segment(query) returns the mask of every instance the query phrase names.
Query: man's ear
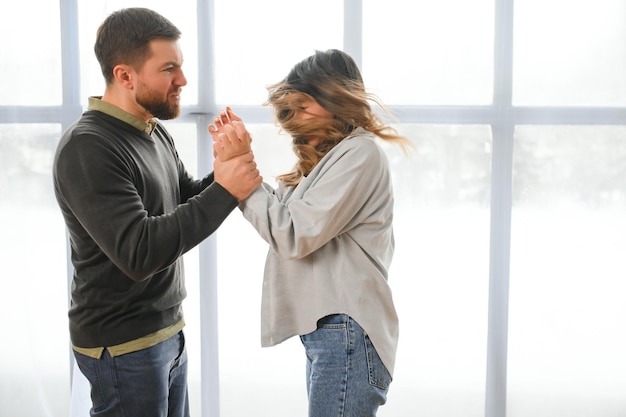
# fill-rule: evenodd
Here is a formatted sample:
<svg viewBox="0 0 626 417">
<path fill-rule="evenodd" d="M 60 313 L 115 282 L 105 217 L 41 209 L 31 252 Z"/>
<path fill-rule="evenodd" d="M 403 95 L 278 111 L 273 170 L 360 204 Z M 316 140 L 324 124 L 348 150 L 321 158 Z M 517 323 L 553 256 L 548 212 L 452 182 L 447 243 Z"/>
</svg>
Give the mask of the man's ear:
<svg viewBox="0 0 626 417">
<path fill-rule="evenodd" d="M 135 73 L 129 65 L 123 64 L 117 64 L 113 69 L 113 74 L 116 81 L 123 87 L 129 89 L 134 89 L 134 77 Z"/>
</svg>

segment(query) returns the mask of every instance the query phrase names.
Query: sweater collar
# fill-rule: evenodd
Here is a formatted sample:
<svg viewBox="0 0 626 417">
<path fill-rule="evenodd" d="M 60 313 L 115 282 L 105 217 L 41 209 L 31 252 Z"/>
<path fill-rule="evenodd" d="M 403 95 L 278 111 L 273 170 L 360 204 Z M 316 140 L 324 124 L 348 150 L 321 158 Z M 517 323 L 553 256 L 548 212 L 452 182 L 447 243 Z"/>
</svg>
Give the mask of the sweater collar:
<svg viewBox="0 0 626 417">
<path fill-rule="evenodd" d="M 153 118 L 146 122 L 135 117 L 116 106 L 101 100 L 102 96 L 89 96 L 88 110 L 94 110 L 99 111 L 125 122 L 149 135 L 151 135 L 157 124 L 156 120 Z"/>
</svg>

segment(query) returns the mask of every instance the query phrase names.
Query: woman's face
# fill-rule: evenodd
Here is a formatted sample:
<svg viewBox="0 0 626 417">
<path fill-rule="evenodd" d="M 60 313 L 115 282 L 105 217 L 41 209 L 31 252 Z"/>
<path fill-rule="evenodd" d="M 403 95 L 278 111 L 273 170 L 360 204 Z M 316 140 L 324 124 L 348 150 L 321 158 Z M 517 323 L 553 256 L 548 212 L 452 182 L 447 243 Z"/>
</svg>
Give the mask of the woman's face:
<svg viewBox="0 0 626 417">
<path fill-rule="evenodd" d="M 295 117 L 300 120 L 304 120 L 309 119 L 315 117 L 333 119 L 333 114 L 328 111 L 321 106 L 318 102 L 311 98 L 302 101 L 300 105 L 300 109 L 296 112 Z M 310 146 L 317 146 L 323 138 L 315 138 L 308 141 Z"/>
</svg>

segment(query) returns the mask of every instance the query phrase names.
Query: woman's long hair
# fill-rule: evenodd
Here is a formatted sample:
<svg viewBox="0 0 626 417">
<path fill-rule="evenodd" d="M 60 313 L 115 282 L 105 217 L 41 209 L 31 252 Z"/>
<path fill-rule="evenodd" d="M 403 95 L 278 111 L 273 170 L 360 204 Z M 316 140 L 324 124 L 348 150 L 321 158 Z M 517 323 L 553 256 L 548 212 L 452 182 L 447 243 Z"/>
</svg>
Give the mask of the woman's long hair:
<svg viewBox="0 0 626 417">
<path fill-rule="evenodd" d="M 352 58 L 342 51 L 332 49 L 325 51 L 319 51 L 297 64 L 284 80 L 268 87 L 269 95 L 266 104 L 273 107 L 276 121 L 287 134 L 291 135 L 293 149 L 298 159 L 292 171 L 276 178 L 287 186 L 296 186 L 303 177 L 308 175 L 322 158 L 335 146 L 359 127 L 374 134 L 384 140 L 397 143 L 406 149 L 411 146 L 411 142 L 382 121 L 371 109 L 370 100 L 389 113 L 381 101 L 371 94 L 367 93 L 358 67 Z M 312 98 L 333 115 L 332 119 L 317 117 L 301 120 L 294 117 L 304 101 Z M 309 139 L 320 138 L 320 142 L 315 147 L 308 144 Z"/>
</svg>

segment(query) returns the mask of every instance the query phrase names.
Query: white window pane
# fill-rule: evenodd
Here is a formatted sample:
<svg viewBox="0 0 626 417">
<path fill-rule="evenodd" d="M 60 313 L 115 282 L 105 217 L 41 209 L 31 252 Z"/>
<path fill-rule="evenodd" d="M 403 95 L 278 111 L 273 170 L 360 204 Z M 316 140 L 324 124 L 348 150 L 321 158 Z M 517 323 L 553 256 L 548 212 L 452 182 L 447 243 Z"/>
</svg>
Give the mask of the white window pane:
<svg viewBox="0 0 626 417">
<path fill-rule="evenodd" d="M 515 131 L 515 148 L 513 194 L 515 207 L 550 208 L 560 204 L 569 207 L 591 208 L 626 207 L 626 126 L 520 126 Z"/>
<path fill-rule="evenodd" d="M 405 124 L 397 127 L 400 133 L 415 141 L 416 154 L 408 159 L 388 144 L 384 144 L 385 148 L 393 151 L 389 157 L 393 167 L 395 198 L 400 197 L 404 201 L 426 208 L 437 210 L 443 207 L 466 206 L 485 208 L 489 207 L 491 145 L 491 132 L 489 126 L 475 125 L 413 125 Z"/>
<path fill-rule="evenodd" d="M 595 1 L 575 0 L 526 0 L 515 2 L 514 81 L 514 103 L 518 105 L 561 105 L 622 106 L 626 105 L 626 20 L 626 3 L 622 0 L 599 0 Z"/>
<path fill-rule="evenodd" d="M 489 202 L 491 133 L 488 126 L 447 126 L 403 125 L 400 132 L 411 138 L 416 146 L 416 155 L 407 159 L 396 149 L 386 145 L 394 179 L 396 251 L 390 272 L 390 280 L 400 320 L 400 338 L 395 380 L 390 389 L 389 403 L 381 409 L 381 415 L 446 417 L 455 416 L 482 417 L 484 413 L 489 265 Z"/>
<path fill-rule="evenodd" d="M 19 416 L 69 415 L 69 335 L 67 317 L 68 298 L 67 293 L 65 226 L 52 192 L 52 159 L 61 128 L 54 124 L 0 124 L 0 252 L 3 261 L 3 300 L 0 304 L 0 326 L 4 335 L 0 367 L 2 371 L 2 386 L 0 390 L 0 415 Z"/>
<path fill-rule="evenodd" d="M 193 176 L 197 178 L 202 178 L 210 172 L 198 172 L 198 156 L 197 147 L 198 141 L 196 124 L 178 121 L 181 119 L 167 120 L 162 122 L 174 140 L 177 152 L 187 171 Z M 210 155 L 206 155 L 207 163 L 210 159 Z"/>
<path fill-rule="evenodd" d="M 493 91 L 493 56 L 494 0 L 419 0 L 415 1 L 389 0 L 383 2 L 363 0 L 363 72 L 366 83 L 389 104 L 417 104 L 434 105 L 491 104 Z"/>
<path fill-rule="evenodd" d="M 218 104 L 237 104 L 260 105 L 267 99 L 266 87 L 283 79 L 294 65 L 316 51 L 333 48 L 342 49 L 343 41 L 343 2 L 334 0 L 320 0 L 313 2 L 301 2 L 290 0 L 273 0 L 261 1 L 239 0 L 217 0 L 215 6 L 215 52 L 216 100 Z"/>
<path fill-rule="evenodd" d="M 624 144 L 626 128 L 594 126 L 543 126 L 539 127 L 520 127 L 516 130 L 515 173 L 515 205 L 513 210 L 511 267 L 508 390 L 507 416 L 551 417 L 556 416 L 580 417 L 588 416 L 591 409 L 594 417 L 615 417 L 623 415 L 626 405 L 624 394 L 626 390 L 626 338 L 623 328 L 626 317 L 626 306 L 624 302 L 626 267 L 623 261 L 626 250 L 626 216 L 624 212 L 626 205 L 626 148 Z"/>
<path fill-rule="evenodd" d="M 21 1 L 2 4 L 4 9 L 0 14 L 0 37 L 3 41 L 0 51 L 0 105 L 58 105 L 62 103 L 61 60 L 59 2 L 39 0 L 37 1 Z"/>
<path fill-rule="evenodd" d="M 142 0 L 138 1 L 116 0 L 91 0 L 83 2 L 78 2 L 81 70 L 81 102 L 86 105 L 88 96 L 102 95 L 105 87 L 105 82 L 93 49 L 98 28 L 105 19 L 113 12 L 123 8 L 132 7 L 144 7 L 149 8 L 159 13 L 172 22 L 182 33 L 179 41 L 184 59 L 183 70 L 188 82 L 181 96 L 181 105 L 192 105 L 197 103 L 198 99 L 197 44 L 197 22 L 196 1 L 184 1 L 176 3 L 176 7 L 172 7 L 172 2 L 165 0 Z"/>
</svg>

